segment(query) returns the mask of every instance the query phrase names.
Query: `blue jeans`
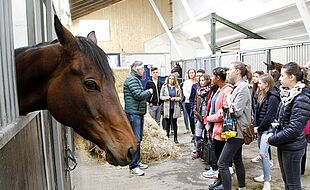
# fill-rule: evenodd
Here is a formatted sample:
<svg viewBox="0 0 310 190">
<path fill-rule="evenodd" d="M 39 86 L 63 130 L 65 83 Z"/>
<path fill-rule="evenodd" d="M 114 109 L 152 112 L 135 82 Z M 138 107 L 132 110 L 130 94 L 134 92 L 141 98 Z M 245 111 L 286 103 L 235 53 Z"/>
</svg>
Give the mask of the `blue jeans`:
<svg viewBox="0 0 310 190">
<path fill-rule="evenodd" d="M 186 110 L 185 106 L 185 102 L 183 102 L 181 103 L 183 111 L 183 116 L 186 130 L 189 130 L 189 117 Z"/>
<path fill-rule="evenodd" d="M 128 119 L 130 123 L 134 134 L 136 138 L 137 144 L 137 150 L 133 160 L 129 166 L 129 169 L 133 169 L 134 168 L 139 167 L 140 159 L 140 145 L 143 138 L 143 132 L 144 120 L 144 116 L 142 115 L 131 114 L 127 114 Z"/>
<path fill-rule="evenodd" d="M 229 166 L 232 160 L 235 165 L 236 173 L 238 181 L 238 185 L 241 189 L 241 187 L 245 187 L 245 170 L 242 159 L 242 146 L 244 142 L 244 140 L 243 139 L 235 138 L 231 138 L 226 141 L 226 142 L 223 149 L 218 161 L 218 165 L 222 181 L 223 186 L 225 190 L 231 190 L 231 175 L 229 170 Z"/>
<path fill-rule="evenodd" d="M 162 106 L 156 106 L 152 105 L 154 106 L 148 106 L 149 113 L 151 117 L 155 120 L 158 125 L 159 127 L 160 125 L 160 121 L 161 115 L 160 111 L 161 113 Z"/>
<path fill-rule="evenodd" d="M 301 190 L 301 160 L 305 150 L 304 149 L 295 151 L 290 151 L 280 150 L 278 147 L 277 151 L 278 155 L 278 159 L 282 175 L 282 178 L 285 184 L 285 189 L 288 190 Z"/>
<path fill-rule="evenodd" d="M 264 180 L 265 181 L 269 181 L 270 179 L 270 162 L 269 151 L 268 151 L 270 146 L 266 141 L 265 139 L 267 134 L 267 131 L 262 134 L 260 142 L 260 148 L 259 153 L 262 159 L 263 168 Z"/>
</svg>

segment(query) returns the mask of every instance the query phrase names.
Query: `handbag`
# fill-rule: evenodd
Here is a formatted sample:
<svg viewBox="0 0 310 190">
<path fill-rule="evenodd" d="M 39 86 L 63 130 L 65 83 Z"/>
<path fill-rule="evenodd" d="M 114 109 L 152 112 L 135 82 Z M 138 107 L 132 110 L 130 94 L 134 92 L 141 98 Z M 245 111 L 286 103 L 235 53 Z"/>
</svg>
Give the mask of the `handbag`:
<svg viewBox="0 0 310 190">
<path fill-rule="evenodd" d="M 247 126 L 245 129 L 244 128 L 243 130 L 236 119 L 237 126 L 241 132 L 244 140 L 245 144 L 248 145 L 252 142 L 254 141 L 255 137 L 254 129 L 252 125 Z"/>
<path fill-rule="evenodd" d="M 236 136 L 237 135 L 236 124 L 236 120 L 234 114 L 235 113 L 230 113 L 229 108 L 225 107 L 223 107 L 224 119 L 223 125 L 223 129 L 221 135 L 222 138 L 224 139 L 228 139 Z"/>
<path fill-rule="evenodd" d="M 202 151 L 201 158 L 206 162 L 210 164 L 212 163 L 212 140 L 210 135 L 208 131 L 206 130 L 205 129 L 204 138 L 202 144 Z"/>
</svg>

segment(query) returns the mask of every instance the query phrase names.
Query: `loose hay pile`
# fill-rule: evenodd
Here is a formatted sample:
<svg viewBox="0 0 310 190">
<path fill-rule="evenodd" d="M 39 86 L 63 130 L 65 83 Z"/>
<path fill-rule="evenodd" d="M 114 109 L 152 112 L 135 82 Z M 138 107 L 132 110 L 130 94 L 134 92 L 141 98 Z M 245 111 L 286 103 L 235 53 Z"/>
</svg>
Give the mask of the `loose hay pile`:
<svg viewBox="0 0 310 190">
<path fill-rule="evenodd" d="M 115 86 L 118 93 L 122 93 L 123 91 L 123 86 L 124 82 L 129 75 L 130 73 L 130 68 L 128 67 L 117 67 L 112 69 L 114 74 L 115 80 L 116 81 Z"/>
<path fill-rule="evenodd" d="M 178 147 L 171 141 L 167 138 L 166 133 L 163 129 L 162 130 L 147 112 L 144 118 L 144 135 L 143 140 L 141 146 L 141 161 L 145 163 L 149 163 L 153 161 L 157 161 L 162 160 L 168 158 L 175 158 L 179 155 L 178 152 L 180 148 Z M 88 141 L 79 136 L 80 135 L 75 134 L 75 143 L 77 151 L 82 154 L 82 159 L 89 159 L 89 154 L 96 158 L 100 160 L 105 161 L 105 152 L 100 149 L 99 147 Z M 119 96 L 122 106 L 124 103 L 123 94 L 119 92 Z"/>
</svg>

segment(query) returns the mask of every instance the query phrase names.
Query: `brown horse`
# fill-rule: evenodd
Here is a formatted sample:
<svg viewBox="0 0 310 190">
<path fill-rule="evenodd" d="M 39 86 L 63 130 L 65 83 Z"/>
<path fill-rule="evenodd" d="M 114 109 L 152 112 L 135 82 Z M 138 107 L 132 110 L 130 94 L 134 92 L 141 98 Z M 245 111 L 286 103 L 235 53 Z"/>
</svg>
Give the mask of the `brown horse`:
<svg viewBox="0 0 310 190">
<path fill-rule="evenodd" d="M 128 164 L 132 161 L 136 148 L 136 141 L 129 122 L 121 106 L 115 86 L 115 80 L 107 59 L 106 54 L 93 42 L 96 40 L 94 33 L 90 33 L 87 38 L 81 37 L 74 37 L 60 22 L 56 15 L 54 21 L 55 30 L 58 38 L 58 42 L 21 48 L 15 51 L 18 94 L 19 106 L 20 114 L 26 114 L 33 111 L 48 109 L 55 119 L 61 123 L 71 127 L 79 134 L 85 138 L 93 142 L 106 151 L 107 155 L 107 160 L 110 164 L 123 166 Z"/>
</svg>

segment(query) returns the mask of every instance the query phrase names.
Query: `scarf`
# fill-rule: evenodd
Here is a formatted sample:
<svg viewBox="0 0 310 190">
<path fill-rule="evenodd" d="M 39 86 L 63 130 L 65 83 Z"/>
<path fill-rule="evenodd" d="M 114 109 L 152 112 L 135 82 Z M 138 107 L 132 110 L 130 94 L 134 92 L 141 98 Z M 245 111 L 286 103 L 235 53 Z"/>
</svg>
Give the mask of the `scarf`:
<svg viewBox="0 0 310 190">
<path fill-rule="evenodd" d="M 285 106 L 292 102 L 293 99 L 302 92 L 303 88 L 305 88 L 305 84 L 300 82 L 297 82 L 293 88 L 291 89 L 284 88 L 281 84 L 280 89 L 280 95 L 281 101 Z"/>
<path fill-rule="evenodd" d="M 198 96 L 202 97 L 207 96 L 207 95 L 211 88 L 210 86 L 205 86 L 207 87 L 203 87 L 197 90 Z"/>
</svg>

